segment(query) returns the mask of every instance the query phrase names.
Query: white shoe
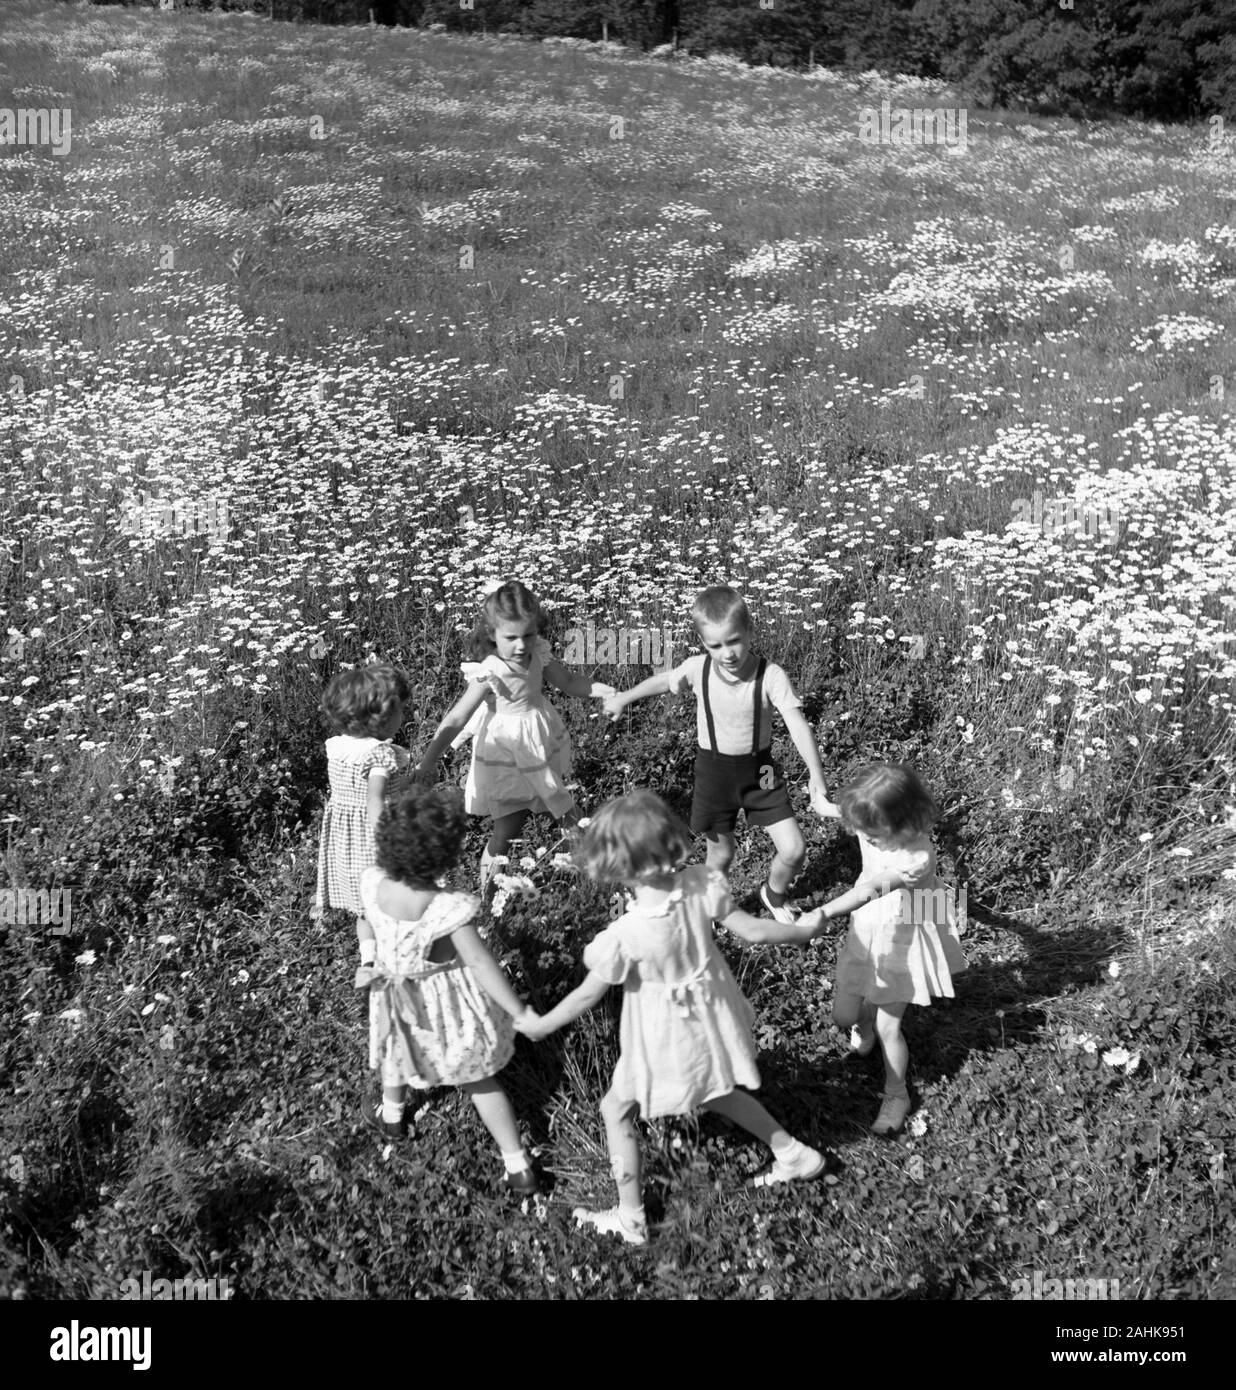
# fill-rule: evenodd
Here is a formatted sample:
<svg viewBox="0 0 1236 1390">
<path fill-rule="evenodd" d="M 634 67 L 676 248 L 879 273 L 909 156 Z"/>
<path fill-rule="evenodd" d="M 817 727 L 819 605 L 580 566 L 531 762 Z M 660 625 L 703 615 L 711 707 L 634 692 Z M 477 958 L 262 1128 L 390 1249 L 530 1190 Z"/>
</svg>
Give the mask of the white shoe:
<svg viewBox="0 0 1236 1390">
<path fill-rule="evenodd" d="M 874 1048 L 876 1037 L 874 1025 L 869 1025 L 866 1030 L 862 1029 L 857 1024 L 851 1028 L 849 1046 L 850 1053 L 862 1057 L 869 1055 Z"/>
<path fill-rule="evenodd" d="M 899 1132 L 911 1108 L 908 1096 L 899 1096 L 885 1095 L 877 1118 L 871 1129 L 871 1133 L 884 1137 L 890 1137 Z"/>
<path fill-rule="evenodd" d="M 589 1226 L 601 1233 L 619 1235 L 626 1243 L 641 1246 L 648 1242 L 646 1223 L 627 1224 L 619 1208 L 615 1207 L 604 1211 L 593 1211 L 583 1208 L 575 1208 L 572 1213 L 579 1227 Z"/>
<path fill-rule="evenodd" d="M 750 1185 L 756 1188 L 768 1187 L 796 1180 L 813 1178 L 819 1175 L 827 1164 L 824 1156 L 809 1146 L 803 1145 L 798 1158 L 789 1162 L 776 1157 L 750 1180 Z"/>
<path fill-rule="evenodd" d="M 759 896 L 760 900 L 775 920 L 783 924 L 790 925 L 794 924 L 797 920 L 795 913 L 789 908 L 788 901 L 784 902 L 779 906 L 774 906 L 768 896 L 768 884 L 766 883 L 760 887 Z"/>
</svg>

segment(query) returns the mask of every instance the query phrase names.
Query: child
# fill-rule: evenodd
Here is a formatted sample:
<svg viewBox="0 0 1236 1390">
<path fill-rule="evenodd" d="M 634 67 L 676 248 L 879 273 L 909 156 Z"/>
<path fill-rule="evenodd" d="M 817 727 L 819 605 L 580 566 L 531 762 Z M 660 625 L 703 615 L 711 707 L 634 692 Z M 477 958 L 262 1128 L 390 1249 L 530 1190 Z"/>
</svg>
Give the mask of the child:
<svg viewBox="0 0 1236 1390">
<path fill-rule="evenodd" d="M 850 928 L 837 962 L 833 1014 L 836 1024 L 851 1028 L 851 1052 L 869 1055 L 878 1036 L 884 1056 L 886 1078 L 883 1102 L 871 1132 L 885 1137 L 898 1133 L 911 1108 L 907 1088 L 908 1050 L 900 1030 L 906 1004 L 928 1005 L 933 997 L 954 997 L 952 975 L 967 968 L 957 932 L 954 894 L 936 875 L 936 858 L 928 833 L 940 810 L 910 765 L 881 763 L 869 765 L 839 791 L 836 804 L 824 803 L 819 812 L 837 817 L 857 836 L 862 854 L 862 872 L 854 888 L 800 919 L 800 926 L 852 913 Z"/>
<path fill-rule="evenodd" d="M 566 784 L 570 776 L 570 739 L 558 714 L 542 695 L 542 678 L 568 695 L 602 698 L 614 694 L 613 688 L 567 672 L 539 635 L 545 619 L 538 600 L 521 582 L 498 585 L 484 598 L 470 639 L 471 655 L 483 659 L 462 665 L 470 686 L 441 722 L 415 773 L 417 781 L 432 782 L 446 745 L 461 742 L 470 728 L 475 729 L 472 760 L 465 791 L 465 808 L 469 814 L 493 816 L 493 827 L 481 861 L 481 893 L 485 892 L 491 876 L 533 811 L 544 812 L 563 825 L 574 826 L 579 818 L 575 802 Z"/>
<path fill-rule="evenodd" d="M 362 969 L 374 963 L 374 933 L 365 918 L 358 891 L 359 873 L 375 859 L 373 833 L 387 793 L 406 773 L 410 761 L 407 751 L 392 742 L 402 725 L 410 690 L 404 674 L 390 663 L 374 663 L 337 674 L 328 685 L 320 705 L 335 732 L 326 742 L 330 793 L 322 823 L 315 911 L 328 907 L 356 913 L 356 928 Z"/>
<path fill-rule="evenodd" d="M 706 866 L 680 867 L 693 845 L 689 831 L 652 792 L 640 790 L 607 803 L 586 827 L 578 854 L 592 878 L 623 881 L 635 895 L 629 909 L 591 942 L 582 955 L 589 972 L 584 982 L 541 1019 L 531 1010 L 515 1026 L 532 1039 L 541 1039 L 593 1007 L 615 983 L 624 985 L 619 1057 L 610 1088 L 600 1104 L 618 1189 L 618 1207 L 605 1211 L 575 1210 L 576 1221 L 640 1246 L 648 1240 L 641 1187 L 640 1146 L 632 1118 L 686 1113 L 701 1105 L 724 1116 L 771 1146 L 773 1159 L 752 1181 L 757 1188 L 815 1176 L 825 1167 L 824 1156 L 791 1136 L 752 1096 L 735 1088 L 760 1086 L 751 1027 L 754 1014 L 712 938 L 714 918 L 751 942 L 808 941 L 811 933 L 734 911 L 725 878 Z"/>
<path fill-rule="evenodd" d="M 384 1100 L 368 1118 L 391 1139 L 403 1134 L 406 1087 L 458 1086 L 468 1094 L 503 1155 L 507 1186 L 521 1195 L 536 1192 L 539 1183 L 522 1144 L 513 1108 L 496 1075 L 513 1055 L 512 1020 L 526 1009 L 472 925 L 480 904 L 474 895 L 439 890 L 437 880 L 455 861 L 468 824 L 457 790 L 421 788 L 413 783 L 392 800 L 377 827 L 377 865 L 363 870 L 359 887 L 367 916 L 376 930 L 377 962 L 370 979 L 370 1067 L 381 1070 Z"/>
<path fill-rule="evenodd" d="M 776 707 L 809 773 L 812 805 L 827 801 L 822 767 L 812 731 L 800 711 L 802 706 L 782 668 L 753 651 L 751 618 L 744 599 L 730 587 L 716 586 L 704 590 L 695 601 L 692 615 L 705 655 L 692 657 L 674 670 L 656 674 L 633 688 L 606 699 L 604 709 L 615 721 L 627 705 L 651 695 L 692 690 L 696 693 L 698 744 L 690 829 L 707 836 L 707 865 L 725 874 L 734 857 L 734 832 L 740 808 L 746 812 L 747 823 L 765 827 L 777 852 L 759 898 L 777 921 L 790 925 L 796 919 L 786 903 L 787 891 L 805 856 L 805 843 L 794 818 L 781 768 L 771 756 L 772 708 Z"/>
</svg>

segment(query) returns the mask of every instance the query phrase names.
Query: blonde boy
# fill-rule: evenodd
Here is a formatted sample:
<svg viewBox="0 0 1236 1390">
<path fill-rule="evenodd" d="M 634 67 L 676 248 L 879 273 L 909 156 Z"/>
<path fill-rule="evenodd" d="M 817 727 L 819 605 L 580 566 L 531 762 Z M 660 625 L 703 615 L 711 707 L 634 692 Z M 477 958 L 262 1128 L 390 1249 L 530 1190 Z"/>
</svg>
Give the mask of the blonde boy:
<svg viewBox="0 0 1236 1390">
<path fill-rule="evenodd" d="M 808 771 L 813 806 L 828 802 L 822 767 L 814 736 L 801 711 L 801 703 L 783 669 L 754 651 L 750 613 L 742 596 L 728 586 L 712 586 L 698 596 L 691 612 L 704 653 L 605 700 L 604 711 L 616 720 L 627 705 L 649 696 L 691 690 L 696 694 L 698 745 L 690 829 L 707 837 L 707 864 L 727 873 L 734 856 L 734 833 L 740 809 L 745 812 L 748 824 L 765 827 L 777 850 L 759 897 L 777 921 L 789 924 L 795 920 L 787 902 L 787 891 L 805 858 L 805 843 L 794 817 L 782 771 L 771 755 L 772 711 L 776 708 Z"/>
</svg>

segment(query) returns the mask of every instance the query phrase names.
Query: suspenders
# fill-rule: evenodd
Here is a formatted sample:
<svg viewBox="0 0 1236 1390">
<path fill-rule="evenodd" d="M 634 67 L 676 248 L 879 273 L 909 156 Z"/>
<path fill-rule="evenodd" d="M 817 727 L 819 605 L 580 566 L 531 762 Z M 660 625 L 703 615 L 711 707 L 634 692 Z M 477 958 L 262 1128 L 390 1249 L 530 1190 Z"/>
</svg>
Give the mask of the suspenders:
<svg viewBox="0 0 1236 1390">
<path fill-rule="evenodd" d="M 758 755 L 761 751 L 760 738 L 763 686 L 766 664 L 766 658 L 760 657 L 755 680 L 752 745 L 752 755 Z M 714 754 L 718 752 L 714 719 L 709 694 L 709 678 L 712 662 L 711 656 L 706 654 L 701 681 L 701 692 L 711 749 Z"/>
</svg>

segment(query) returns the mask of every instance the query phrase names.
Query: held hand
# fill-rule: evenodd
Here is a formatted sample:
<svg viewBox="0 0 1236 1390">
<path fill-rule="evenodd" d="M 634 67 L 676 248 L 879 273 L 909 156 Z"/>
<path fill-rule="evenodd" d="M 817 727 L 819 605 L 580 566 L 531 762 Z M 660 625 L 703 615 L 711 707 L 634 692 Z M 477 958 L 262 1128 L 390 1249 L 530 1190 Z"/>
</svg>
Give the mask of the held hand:
<svg viewBox="0 0 1236 1390">
<path fill-rule="evenodd" d="M 819 908 L 801 915 L 798 920 L 798 926 L 810 929 L 812 933 L 812 938 L 823 934 L 827 929 L 827 925 L 830 919 L 825 917 L 823 908 Z"/>
<path fill-rule="evenodd" d="M 604 683 L 594 682 L 589 697 L 603 700 L 607 702 L 618 694 L 616 688 Z"/>
<path fill-rule="evenodd" d="M 625 702 L 620 694 L 616 691 L 604 698 L 603 705 L 604 712 L 613 721 L 618 721 L 625 707 Z"/>
<path fill-rule="evenodd" d="M 528 1005 L 519 1016 L 515 1018 L 513 1024 L 515 1031 L 527 1037 L 532 1041 L 540 1041 L 546 1034 L 542 1027 L 543 1020 L 539 1014 Z"/>
<path fill-rule="evenodd" d="M 838 808 L 828 798 L 826 789 L 822 785 L 816 784 L 810 787 L 810 803 L 813 811 L 822 818 L 838 815 Z"/>
</svg>

